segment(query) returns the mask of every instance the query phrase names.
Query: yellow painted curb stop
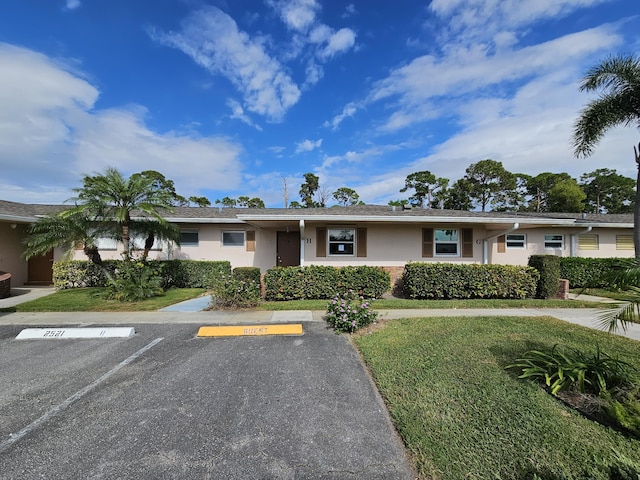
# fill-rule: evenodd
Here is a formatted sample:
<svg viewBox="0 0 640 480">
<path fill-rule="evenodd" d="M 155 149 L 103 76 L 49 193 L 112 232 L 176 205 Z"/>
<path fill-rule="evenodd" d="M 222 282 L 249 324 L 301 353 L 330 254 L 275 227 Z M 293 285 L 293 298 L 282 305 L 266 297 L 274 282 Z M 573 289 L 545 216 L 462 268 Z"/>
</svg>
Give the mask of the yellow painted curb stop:
<svg viewBox="0 0 640 480">
<path fill-rule="evenodd" d="M 271 324 L 269 325 L 249 325 L 227 326 L 204 326 L 199 328 L 197 335 L 199 337 L 217 337 L 240 336 L 254 336 L 277 335 L 303 335 L 302 324 Z"/>
</svg>

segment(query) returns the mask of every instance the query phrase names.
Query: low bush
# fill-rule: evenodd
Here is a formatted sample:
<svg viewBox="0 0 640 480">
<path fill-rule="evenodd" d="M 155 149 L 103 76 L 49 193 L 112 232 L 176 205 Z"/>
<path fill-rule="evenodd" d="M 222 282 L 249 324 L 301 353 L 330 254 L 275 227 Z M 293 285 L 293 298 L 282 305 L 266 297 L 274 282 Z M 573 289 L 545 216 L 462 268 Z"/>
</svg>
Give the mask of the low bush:
<svg viewBox="0 0 640 480">
<path fill-rule="evenodd" d="M 156 265 L 150 265 L 144 262 L 140 262 L 122 261 L 115 271 L 113 276 L 110 276 L 110 280 L 104 295 L 105 298 L 114 300 L 131 302 L 162 295 L 164 291 L 162 287 L 162 280 L 160 276 L 160 268 Z"/>
<path fill-rule="evenodd" d="M 617 258 L 592 258 L 570 257 L 560 257 L 560 277 L 569 280 L 569 284 L 571 288 L 608 288 L 611 286 L 606 276 L 614 269 L 618 267 L 623 259 Z"/>
<path fill-rule="evenodd" d="M 225 275 L 222 279 L 213 289 L 212 300 L 212 307 L 222 309 L 253 308 L 261 301 L 260 288 L 260 283 L 251 278 L 242 278 L 242 275 Z"/>
<path fill-rule="evenodd" d="M 344 293 L 336 295 L 328 304 L 325 318 L 330 325 L 338 332 L 352 333 L 361 328 L 374 322 L 377 317 L 377 313 L 371 309 L 371 304 L 372 300 L 359 295 L 351 289 Z"/>
<path fill-rule="evenodd" d="M 161 261 L 153 260 L 144 263 L 157 270 L 161 280 L 161 285 L 164 289 L 171 288 L 212 288 L 219 282 L 223 275 L 231 273 L 230 261 L 207 261 L 173 260 Z M 59 289 L 90 287 L 103 287 L 109 285 L 108 276 L 113 274 L 123 262 L 122 260 L 104 260 L 102 267 L 87 261 L 73 260 L 75 261 L 58 261 L 53 264 L 53 276 L 54 288 Z"/>
<path fill-rule="evenodd" d="M 351 290 L 366 297 L 375 298 L 379 297 L 390 288 L 390 274 L 377 267 L 368 266 L 346 267 L 338 268 L 330 266 L 321 266 L 314 265 L 305 267 L 280 267 L 268 270 L 264 277 L 266 300 L 330 299 L 340 292 Z"/>
<path fill-rule="evenodd" d="M 560 257 L 553 255 L 532 255 L 529 259 L 528 265 L 538 270 L 540 276 L 539 279 L 536 292 L 536 298 L 542 298 L 546 299 L 553 298 L 557 295 L 561 271 L 560 266 Z"/>
<path fill-rule="evenodd" d="M 412 299 L 473 299 L 477 298 L 496 299 L 521 299 L 534 297 L 538 279 L 538 273 L 534 268 L 518 266 L 439 263 L 412 263 L 406 265 L 402 276 L 403 291 L 405 296 Z"/>
<path fill-rule="evenodd" d="M 253 281 L 259 285 L 261 278 L 261 273 L 260 268 L 256 267 L 237 267 L 232 270 L 232 275 L 235 279 L 240 280 L 249 280 Z"/>
</svg>

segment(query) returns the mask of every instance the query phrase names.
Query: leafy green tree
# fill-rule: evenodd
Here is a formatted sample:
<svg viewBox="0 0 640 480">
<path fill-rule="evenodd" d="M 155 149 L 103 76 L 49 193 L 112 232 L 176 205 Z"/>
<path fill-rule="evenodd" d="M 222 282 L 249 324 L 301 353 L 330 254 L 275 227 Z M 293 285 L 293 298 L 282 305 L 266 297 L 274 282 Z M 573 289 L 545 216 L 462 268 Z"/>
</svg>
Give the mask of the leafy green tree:
<svg viewBox="0 0 640 480">
<path fill-rule="evenodd" d="M 215 204 L 220 204 L 224 207 L 230 207 L 228 208 L 236 207 L 238 202 L 236 199 L 227 196 L 221 199 L 215 199 Z"/>
<path fill-rule="evenodd" d="M 264 201 L 257 197 L 250 198 L 246 196 L 238 196 L 238 202 L 237 207 L 256 208 L 265 208 Z"/>
<path fill-rule="evenodd" d="M 301 187 L 299 192 L 302 202 L 303 208 L 324 207 L 324 206 L 314 200 L 314 197 L 319 188 L 319 177 L 312 173 L 305 173 L 304 176 L 305 182 L 301 184 Z"/>
<path fill-rule="evenodd" d="M 569 173 L 560 173 L 544 172 L 534 176 L 529 176 L 525 181 L 526 192 L 529 197 L 529 203 L 525 210 L 539 212 L 549 212 L 554 211 L 549 204 L 549 199 L 550 193 L 554 186 L 560 182 L 573 180 Z"/>
<path fill-rule="evenodd" d="M 388 205 L 391 206 L 401 207 L 404 205 L 408 204 L 410 202 L 406 199 L 399 199 L 395 200 L 392 200 L 388 202 Z"/>
<path fill-rule="evenodd" d="M 448 183 L 448 179 L 439 178 L 429 171 L 425 170 L 409 174 L 405 180 L 405 186 L 399 191 L 403 193 L 410 189 L 414 189 L 414 194 L 409 197 L 409 201 L 416 206 L 423 208 L 428 208 L 432 207 L 432 195 L 439 190 L 445 188 Z"/>
<path fill-rule="evenodd" d="M 333 198 L 337 201 L 339 205 L 346 206 L 359 205 L 363 203 L 359 200 L 359 196 L 354 189 L 346 187 L 341 187 L 336 190 L 333 194 Z"/>
<path fill-rule="evenodd" d="M 188 199 L 189 202 L 194 204 L 198 206 L 199 207 L 207 207 L 211 206 L 211 203 L 209 199 L 203 196 L 197 197 L 199 196 L 190 196 Z"/>
<path fill-rule="evenodd" d="M 294 209 L 303 208 L 303 205 L 296 201 L 292 201 L 288 203 L 288 208 Z"/>
<path fill-rule="evenodd" d="M 575 124 L 573 136 L 574 152 L 577 157 L 585 157 L 591 155 L 595 148 L 607 131 L 614 127 L 622 125 L 627 126 L 634 125 L 640 128 L 640 59 L 633 56 L 614 56 L 606 59 L 597 65 L 588 70 L 581 83 L 580 90 L 590 92 L 594 91 L 600 93 L 599 98 L 592 101 L 582 110 L 578 119 Z M 634 238 L 635 256 L 640 258 L 640 143 L 637 149 L 634 144 L 635 159 L 638 170 L 636 181 L 636 195 L 634 205 Z"/>
<path fill-rule="evenodd" d="M 631 178 L 620 175 L 613 169 L 601 168 L 589 173 L 583 174 L 580 178 L 580 183 L 586 195 L 586 203 L 590 211 L 597 213 L 632 213 L 635 194 L 635 181 Z"/>
<path fill-rule="evenodd" d="M 505 170 L 501 162 L 489 159 L 486 159 L 470 165 L 466 170 L 465 179 L 467 183 L 469 196 L 473 200 L 480 206 L 484 213 L 489 205 L 497 205 L 503 203 L 505 198 L 510 192 L 516 188 L 516 178 L 514 174 Z"/>
<path fill-rule="evenodd" d="M 179 241 L 179 231 L 176 227 L 170 228 L 168 222 L 164 219 L 163 214 L 171 211 L 174 204 L 179 199 L 174 189 L 168 188 L 165 177 L 153 170 L 134 174 L 127 179 L 117 169 L 109 168 L 103 174 L 85 175 L 82 182 L 84 186 L 72 190 L 77 194 L 71 199 L 76 205 L 62 215 L 79 216 L 86 218 L 103 232 L 109 226 L 122 243 L 124 259 L 131 260 L 132 233 L 135 233 L 136 225 L 151 222 L 175 241 Z"/>
<path fill-rule="evenodd" d="M 440 201 L 443 208 L 456 210 L 469 211 L 473 209 L 473 202 L 470 193 L 471 187 L 468 180 L 464 178 L 455 181 L 452 187 L 445 190 Z"/>
<path fill-rule="evenodd" d="M 557 181 L 554 186 L 549 190 L 547 200 L 547 205 L 550 212 L 559 212 L 578 213 L 584 211 L 584 202 L 587 196 L 574 178 Z"/>
</svg>

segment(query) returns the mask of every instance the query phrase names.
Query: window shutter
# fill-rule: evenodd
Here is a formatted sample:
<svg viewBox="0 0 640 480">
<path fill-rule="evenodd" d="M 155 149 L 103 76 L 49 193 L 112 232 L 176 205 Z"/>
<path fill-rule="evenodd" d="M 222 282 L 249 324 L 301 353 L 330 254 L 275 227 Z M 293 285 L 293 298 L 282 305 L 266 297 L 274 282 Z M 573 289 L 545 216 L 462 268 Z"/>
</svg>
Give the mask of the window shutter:
<svg viewBox="0 0 640 480">
<path fill-rule="evenodd" d="M 367 257 L 367 228 L 357 228 L 357 251 L 356 253 L 357 257 Z"/>
<path fill-rule="evenodd" d="M 432 228 L 423 228 L 422 231 L 422 257 L 427 258 L 432 258 L 433 256 L 434 236 L 434 232 Z"/>
<path fill-rule="evenodd" d="M 506 251 L 506 237 L 505 235 L 501 235 L 497 237 L 497 252 L 500 253 L 505 253 Z"/>
<path fill-rule="evenodd" d="M 473 229 L 469 228 L 464 228 L 466 229 L 462 229 L 462 257 L 473 257 Z"/>
<path fill-rule="evenodd" d="M 247 231 L 246 234 L 246 251 L 255 251 L 255 231 Z"/>
<path fill-rule="evenodd" d="M 632 235 L 616 235 L 616 250 L 634 250 L 634 241 Z"/>
<path fill-rule="evenodd" d="M 326 245 L 327 237 L 327 228 L 316 228 L 316 257 L 326 257 L 327 255 Z"/>
</svg>

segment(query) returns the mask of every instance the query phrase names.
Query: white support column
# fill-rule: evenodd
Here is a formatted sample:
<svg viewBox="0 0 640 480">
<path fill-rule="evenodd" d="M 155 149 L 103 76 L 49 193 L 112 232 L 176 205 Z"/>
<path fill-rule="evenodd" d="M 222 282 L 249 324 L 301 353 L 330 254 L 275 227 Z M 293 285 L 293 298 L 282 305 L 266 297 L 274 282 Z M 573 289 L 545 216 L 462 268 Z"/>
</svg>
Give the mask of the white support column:
<svg viewBox="0 0 640 480">
<path fill-rule="evenodd" d="M 305 223 L 303 219 L 300 219 L 299 223 L 300 233 L 300 266 L 304 266 L 305 250 L 305 245 L 306 241 L 305 234 Z"/>
</svg>

